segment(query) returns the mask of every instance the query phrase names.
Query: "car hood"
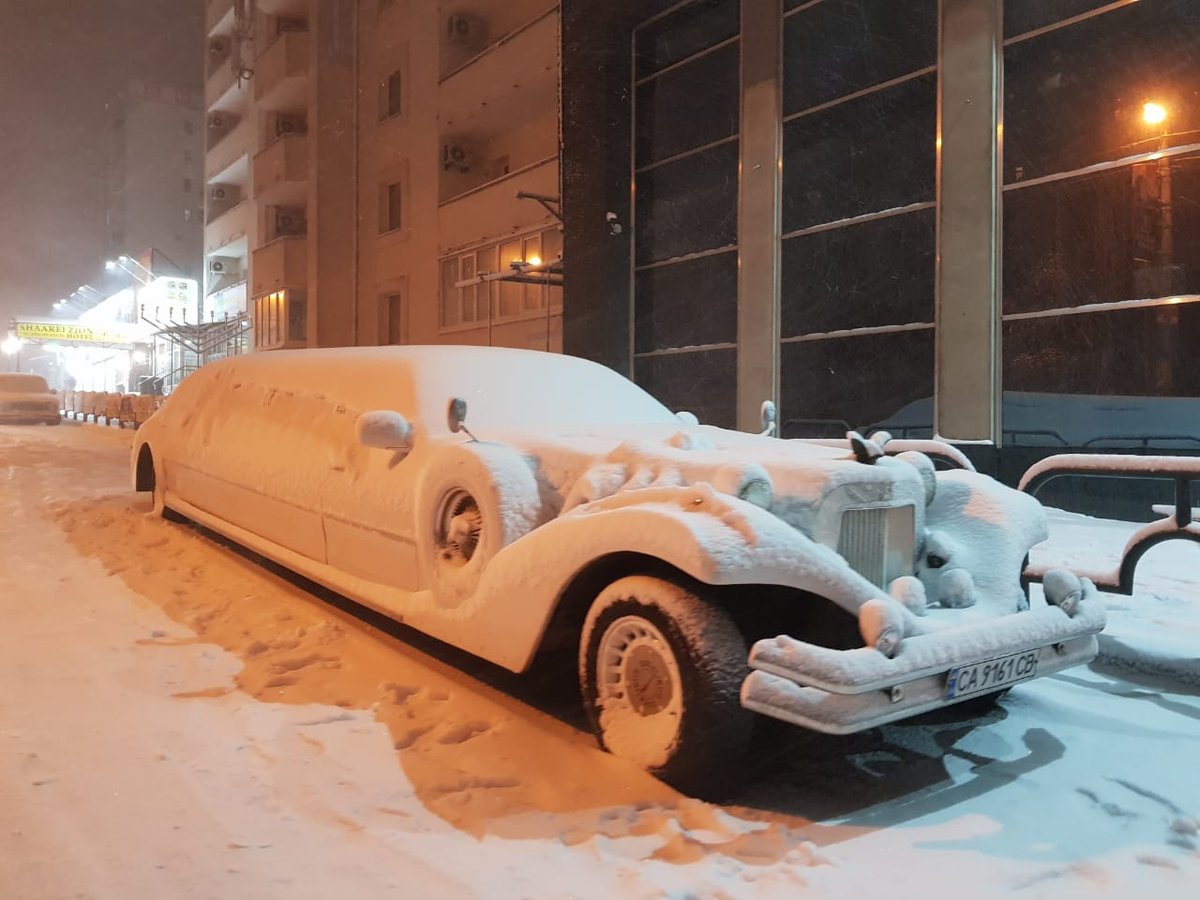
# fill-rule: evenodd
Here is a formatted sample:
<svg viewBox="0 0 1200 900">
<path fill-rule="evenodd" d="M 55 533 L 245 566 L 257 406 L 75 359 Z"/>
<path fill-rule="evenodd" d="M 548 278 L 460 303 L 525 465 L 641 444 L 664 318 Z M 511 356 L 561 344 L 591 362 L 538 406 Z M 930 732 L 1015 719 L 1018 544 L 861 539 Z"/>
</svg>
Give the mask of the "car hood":
<svg viewBox="0 0 1200 900">
<path fill-rule="evenodd" d="M 541 476 L 561 499 L 563 511 L 617 492 L 644 487 L 708 483 L 718 490 L 738 497 L 752 481 L 769 486 L 769 509 L 777 516 L 817 539 L 832 537 L 822 534 L 820 509 L 835 499 L 837 507 L 887 505 L 909 502 L 923 507 L 923 483 L 916 467 L 885 457 L 870 465 L 858 462 L 849 449 L 793 440 L 784 440 L 705 426 L 655 426 L 604 427 L 551 434 L 513 433 L 496 437 L 529 457 Z"/>
</svg>

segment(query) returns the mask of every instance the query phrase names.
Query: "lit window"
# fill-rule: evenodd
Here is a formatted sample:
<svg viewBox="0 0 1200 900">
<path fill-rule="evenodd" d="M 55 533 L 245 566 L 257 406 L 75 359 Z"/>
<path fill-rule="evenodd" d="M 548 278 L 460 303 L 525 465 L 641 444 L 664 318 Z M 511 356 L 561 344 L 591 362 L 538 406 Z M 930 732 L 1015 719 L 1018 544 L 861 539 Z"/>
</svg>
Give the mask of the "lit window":
<svg viewBox="0 0 1200 900">
<path fill-rule="evenodd" d="M 495 279 L 472 284 L 462 283 L 490 274 L 511 272 L 512 262 L 525 262 L 535 266 L 546 265 L 562 258 L 562 230 L 556 227 L 533 234 L 506 239 L 442 261 L 442 278 L 440 302 L 440 321 L 443 328 L 487 322 L 491 316 L 501 321 L 544 313 L 549 308 L 560 310 L 562 286 Z"/>
</svg>

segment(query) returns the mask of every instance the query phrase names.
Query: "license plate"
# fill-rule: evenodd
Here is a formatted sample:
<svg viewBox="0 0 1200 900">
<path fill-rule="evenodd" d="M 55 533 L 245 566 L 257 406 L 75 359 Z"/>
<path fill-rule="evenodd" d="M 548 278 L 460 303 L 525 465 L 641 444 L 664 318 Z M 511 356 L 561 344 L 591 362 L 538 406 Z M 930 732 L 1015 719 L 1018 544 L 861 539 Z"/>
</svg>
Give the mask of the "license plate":
<svg viewBox="0 0 1200 900">
<path fill-rule="evenodd" d="M 946 699 L 953 699 L 989 691 L 1035 677 L 1039 656 L 1039 650 L 1030 650 L 1004 657 L 952 669 L 949 674 L 946 689 Z"/>
</svg>

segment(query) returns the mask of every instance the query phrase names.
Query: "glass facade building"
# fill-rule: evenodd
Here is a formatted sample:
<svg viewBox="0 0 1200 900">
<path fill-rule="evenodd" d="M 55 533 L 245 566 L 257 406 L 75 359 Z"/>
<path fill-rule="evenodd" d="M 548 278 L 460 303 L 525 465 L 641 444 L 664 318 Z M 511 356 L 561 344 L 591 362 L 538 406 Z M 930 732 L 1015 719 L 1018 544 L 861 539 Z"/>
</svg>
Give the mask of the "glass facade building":
<svg viewBox="0 0 1200 900">
<path fill-rule="evenodd" d="M 762 398 L 778 402 L 784 437 L 828 436 L 877 427 L 913 437 L 933 435 L 1000 448 L 976 455 L 1009 476 L 1045 453 L 1071 448 L 1200 451 L 1200 53 L 1200 3 L 1178 0 L 708 0 L 592 3 L 563 0 L 563 178 L 566 270 L 564 348 L 625 371 L 669 404 L 718 425 L 749 428 Z"/>
</svg>

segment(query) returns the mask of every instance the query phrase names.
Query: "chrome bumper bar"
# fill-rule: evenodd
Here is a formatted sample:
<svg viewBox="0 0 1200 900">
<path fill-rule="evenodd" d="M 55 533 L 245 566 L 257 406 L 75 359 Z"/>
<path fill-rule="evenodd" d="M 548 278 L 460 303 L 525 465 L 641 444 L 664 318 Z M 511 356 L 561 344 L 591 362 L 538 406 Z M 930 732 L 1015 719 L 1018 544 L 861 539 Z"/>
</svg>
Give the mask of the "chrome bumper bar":
<svg viewBox="0 0 1200 900">
<path fill-rule="evenodd" d="M 753 672 L 744 680 L 740 700 L 746 709 L 826 733 L 846 735 L 979 696 L 975 694 L 950 699 L 946 697 L 947 676 L 951 669 L 1031 650 L 1039 651 L 1037 677 L 1089 661 L 1097 654 L 1097 634 L 1105 625 L 1105 607 L 1095 588 L 1089 585 L 1072 616 L 1053 606 L 906 638 L 896 656 L 890 659 L 872 647 L 837 651 L 784 636 L 755 642 L 748 659 Z"/>
</svg>

